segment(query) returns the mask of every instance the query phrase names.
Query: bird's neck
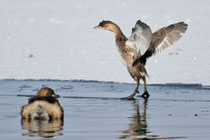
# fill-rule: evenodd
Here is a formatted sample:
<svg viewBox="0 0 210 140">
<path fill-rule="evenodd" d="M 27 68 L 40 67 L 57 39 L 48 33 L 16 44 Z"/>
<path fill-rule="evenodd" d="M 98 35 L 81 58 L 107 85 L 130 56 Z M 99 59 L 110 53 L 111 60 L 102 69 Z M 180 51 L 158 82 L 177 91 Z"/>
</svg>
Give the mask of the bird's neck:
<svg viewBox="0 0 210 140">
<path fill-rule="evenodd" d="M 125 36 L 119 27 L 119 26 L 113 23 L 110 27 L 110 31 L 113 31 L 115 34 L 115 39 L 118 40 L 120 38 L 127 38 Z"/>
<path fill-rule="evenodd" d="M 123 39 L 127 39 L 124 34 L 123 34 L 121 30 L 119 32 L 115 32 L 115 38 L 116 40 Z"/>
</svg>

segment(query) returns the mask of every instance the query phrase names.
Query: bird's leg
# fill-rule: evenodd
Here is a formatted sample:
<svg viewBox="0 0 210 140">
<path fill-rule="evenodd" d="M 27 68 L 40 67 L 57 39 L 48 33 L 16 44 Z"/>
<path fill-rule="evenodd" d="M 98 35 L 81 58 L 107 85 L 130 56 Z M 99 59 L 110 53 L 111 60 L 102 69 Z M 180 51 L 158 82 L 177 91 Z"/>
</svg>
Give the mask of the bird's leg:
<svg viewBox="0 0 210 140">
<path fill-rule="evenodd" d="M 150 96 L 147 90 L 146 78 L 145 77 L 143 78 L 144 84 L 144 92 L 141 96 L 141 97 L 146 98 L 148 98 Z"/>
<path fill-rule="evenodd" d="M 139 81 L 140 81 L 138 77 L 136 81 L 137 82 L 136 87 L 134 91 L 134 93 L 139 93 L 139 83 L 140 85 Z"/>
<path fill-rule="evenodd" d="M 139 79 L 138 77 L 136 81 L 137 81 L 136 87 L 134 91 L 130 96 L 122 98 L 121 99 L 129 100 L 133 100 L 135 95 L 140 92 L 138 91 L 139 85 Z"/>
</svg>

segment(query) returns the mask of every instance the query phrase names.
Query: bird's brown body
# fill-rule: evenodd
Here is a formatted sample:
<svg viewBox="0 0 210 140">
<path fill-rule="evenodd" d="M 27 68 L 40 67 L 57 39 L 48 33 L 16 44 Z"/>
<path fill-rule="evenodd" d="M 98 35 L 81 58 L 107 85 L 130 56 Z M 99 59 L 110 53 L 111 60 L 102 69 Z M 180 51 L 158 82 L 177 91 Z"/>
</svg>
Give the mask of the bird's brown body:
<svg viewBox="0 0 210 140">
<path fill-rule="evenodd" d="M 55 97 L 59 97 L 59 95 L 55 94 L 53 90 L 51 88 L 45 87 L 46 88 L 42 88 L 38 91 L 36 96 L 29 99 L 29 103 L 28 104 L 23 106 L 21 112 L 22 119 L 41 119 L 48 120 L 59 119 L 63 119 L 63 116 L 64 112 L 59 102 Z"/>
<path fill-rule="evenodd" d="M 137 58 L 136 57 L 133 51 L 130 47 L 126 45 L 126 41 L 128 40 L 122 33 L 121 31 L 121 33 L 116 35 L 115 37 L 116 41 L 116 46 L 117 46 L 121 56 L 126 64 L 126 68 L 127 66 L 128 71 L 132 78 L 136 81 L 138 79 L 144 78 L 147 74 L 147 72 L 143 64 L 141 63 L 136 64 L 138 65 L 132 66 L 132 65 Z M 118 26 L 114 27 L 117 28 L 119 30 L 120 30 Z"/>
<path fill-rule="evenodd" d="M 137 85 L 134 91 L 134 93 L 124 99 L 133 99 L 137 92 L 138 94 L 139 81 L 141 78 L 144 82 L 144 92 L 141 97 L 149 97 L 149 95 L 147 91 L 146 80 L 146 76 L 148 76 L 146 69 L 145 70 L 146 59 L 156 53 L 170 46 L 171 45 L 181 37 L 180 33 L 184 33 L 185 32 L 187 28 L 187 24 L 183 23 L 185 22 L 180 22 L 160 29 L 152 34 L 150 27 L 144 23 L 139 20 L 136 24 L 134 29 L 133 27 L 132 29 L 132 33 L 130 38 L 126 38 L 126 37 L 122 32 L 118 25 L 110 21 L 102 21 L 99 25 L 94 28 L 97 29 L 103 29 L 111 31 L 115 33 L 115 37 L 116 45 L 119 51 L 121 56 L 125 63 L 128 70 L 128 71 L 133 79 L 137 82 Z"/>
</svg>

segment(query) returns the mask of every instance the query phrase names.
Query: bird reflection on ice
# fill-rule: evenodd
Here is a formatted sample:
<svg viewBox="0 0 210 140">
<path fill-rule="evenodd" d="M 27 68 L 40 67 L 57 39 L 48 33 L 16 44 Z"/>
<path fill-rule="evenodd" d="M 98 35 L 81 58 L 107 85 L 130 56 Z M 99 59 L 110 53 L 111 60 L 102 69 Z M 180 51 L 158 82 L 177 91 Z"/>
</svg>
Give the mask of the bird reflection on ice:
<svg viewBox="0 0 210 140">
<path fill-rule="evenodd" d="M 148 130 L 147 117 L 148 119 L 147 111 L 148 99 L 144 99 L 143 107 L 140 110 L 140 106 L 138 101 L 134 101 L 134 110 L 135 112 L 131 118 L 130 116 L 131 122 L 131 123 L 127 125 L 129 125 L 129 129 L 121 131 L 123 134 L 118 138 L 123 139 L 142 140 L 150 140 L 167 139 L 172 139 L 187 138 L 185 137 L 165 137 L 158 135 L 149 135 L 147 134 L 151 132 Z"/>
<path fill-rule="evenodd" d="M 140 138 L 145 138 L 147 133 L 148 133 L 147 128 L 147 113 L 146 115 L 147 111 L 147 99 L 145 99 L 144 102 L 143 112 L 141 113 L 140 111 L 140 107 L 138 102 L 134 101 L 135 112 L 132 117 L 130 117 L 132 121 L 129 125 L 129 129 L 122 131 L 123 135 L 118 138 L 135 138 L 133 139 Z"/>
<path fill-rule="evenodd" d="M 26 136 L 33 136 L 31 137 L 37 136 L 46 138 L 50 138 L 51 137 L 63 135 L 60 131 L 64 130 L 63 129 L 62 126 L 63 128 L 63 120 L 60 119 L 48 121 L 49 120 L 38 120 L 30 119 L 32 120 L 22 119 L 21 121 L 22 129 L 30 131 L 28 133 L 24 133 L 21 135 Z"/>
</svg>

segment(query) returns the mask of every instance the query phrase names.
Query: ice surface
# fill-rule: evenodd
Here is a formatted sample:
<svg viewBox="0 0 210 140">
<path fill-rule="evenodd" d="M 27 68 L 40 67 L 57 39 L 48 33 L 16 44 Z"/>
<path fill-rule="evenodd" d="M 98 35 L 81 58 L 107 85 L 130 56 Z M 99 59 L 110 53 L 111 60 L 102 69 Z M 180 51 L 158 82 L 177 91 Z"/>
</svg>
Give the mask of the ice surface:
<svg viewBox="0 0 210 140">
<path fill-rule="evenodd" d="M 129 84 L 109 82 L 82 81 L 36 80 L 23 80 L 19 81 L 15 80 L 0 80 L 0 139 L 3 140 L 43 139 L 38 136 L 57 134 L 52 139 L 67 140 L 71 139 L 84 140 L 94 140 L 98 139 L 103 140 L 115 140 L 119 138 L 133 137 L 134 140 L 140 137 L 156 140 L 165 139 L 185 138 L 182 140 L 195 140 L 200 139 L 205 140 L 209 140 L 210 135 L 209 131 L 210 127 L 210 89 L 198 84 L 191 84 L 187 85 L 181 84 L 151 85 L 147 87 L 151 95 L 148 100 L 144 100 L 136 96 L 136 101 L 131 101 L 121 100 L 118 98 L 128 96 L 134 88 L 136 84 Z M 26 95 L 35 95 L 38 89 L 44 86 L 47 86 L 53 88 L 55 92 L 60 95 L 59 101 L 64 110 L 64 121 L 62 126 L 53 121 L 49 123 L 34 123 L 34 121 L 27 123 L 21 123 L 20 111 L 22 106 L 28 103 L 29 97 Z M 32 134 L 31 133 L 38 137 L 30 137 L 26 135 Z M 142 93 L 144 87 L 140 86 L 140 92 Z"/>
<path fill-rule="evenodd" d="M 0 79 L 59 79 L 63 80 L 76 79 L 125 82 L 133 82 L 126 69 L 121 63 L 119 54 L 115 46 L 114 38 L 114 34 L 108 31 L 94 30 L 93 27 L 97 25 L 101 20 L 111 20 L 115 22 L 119 25 L 126 36 L 130 37 L 131 29 L 139 19 L 147 23 L 151 28 L 154 31 L 162 27 L 179 21 L 183 21 L 189 24 L 189 28 L 182 38 L 170 48 L 163 52 L 149 59 L 146 66 L 149 76 L 148 83 L 200 83 L 206 85 L 210 85 L 210 75 L 209 71 L 210 65 L 210 40 L 207 38 L 210 36 L 209 19 L 210 8 L 209 10 L 210 0 L 199 1 L 195 0 L 168 0 L 166 1 L 162 0 L 138 1 L 114 0 L 110 1 L 102 0 L 98 1 L 94 0 L 34 0 L 9 0 L 0 0 Z"/>
</svg>

